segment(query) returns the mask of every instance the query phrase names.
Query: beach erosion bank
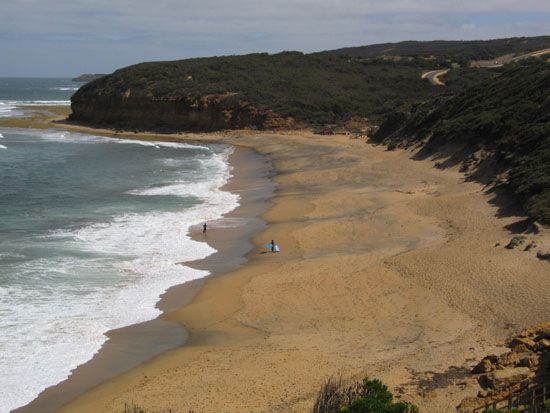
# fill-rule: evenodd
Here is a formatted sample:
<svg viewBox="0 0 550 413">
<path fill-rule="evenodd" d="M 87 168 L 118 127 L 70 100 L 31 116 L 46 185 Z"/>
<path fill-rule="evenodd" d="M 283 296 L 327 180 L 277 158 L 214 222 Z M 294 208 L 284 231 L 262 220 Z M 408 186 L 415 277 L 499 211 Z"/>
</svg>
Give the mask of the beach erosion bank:
<svg viewBox="0 0 550 413">
<path fill-rule="evenodd" d="M 480 185 L 463 181 L 463 176 L 454 169 L 439 170 L 429 161 L 412 161 L 408 152 L 385 150 L 345 136 L 324 137 L 301 132 L 276 133 L 239 131 L 230 133 L 175 135 L 169 138 L 217 141 L 256 149 L 273 163 L 277 188 L 272 207 L 262 216 L 269 226 L 252 238 L 254 248 L 244 266 L 223 276 L 208 278 L 190 304 L 168 312 L 164 319 L 184 325 L 191 335 L 186 345 L 163 354 L 92 389 L 63 407 L 62 412 L 123 412 L 125 403 L 135 403 L 145 409 L 210 412 L 225 411 L 308 412 L 321 383 L 332 374 L 357 379 L 367 375 L 384 380 L 403 399 L 415 402 L 426 412 L 451 412 L 463 397 L 474 395 L 478 389 L 471 383 L 454 387 L 453 381 L 462 382 L 460 375 L 446 375 L 470 369 L 484 354 L 503 352 L 503 338 L 522 327 L 548 318 L 549 296 L 548 264 L 524 252 L 503 248 L 513 234 L 508 229 L 525 217 L 503 214 L 503 205 L 495 205 Z M 281 245 L 281 254 L 259 254 L 263 246 L 273 238 Z M 428 384 L 437 375 L 437 385 Z"/>
</svg>

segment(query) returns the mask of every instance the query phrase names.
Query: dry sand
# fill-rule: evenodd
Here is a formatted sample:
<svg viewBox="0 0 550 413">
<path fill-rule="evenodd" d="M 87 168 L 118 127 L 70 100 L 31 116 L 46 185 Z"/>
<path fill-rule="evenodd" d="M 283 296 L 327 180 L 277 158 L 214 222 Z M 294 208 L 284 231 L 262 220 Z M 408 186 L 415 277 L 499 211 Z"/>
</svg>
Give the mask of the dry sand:
<svg viewBox="0 0 550 413">
<path fill-rule="evenodd" d="M 275 169 L 278 189 L 271 208 L 263 215 L 269 226 L 252 240 L 256 248 L 248 257 L 249 263 L 234 272 L 208 279 L 190 304 L 167 314 L 163 318 L 181 323 L 191 332 L 188 343 L 108 381 L 72 401 L 60 411 L 67 413 L 123 412 L 125 403 L 134 403 L 153 412 L 170 408 L 178 412 L 309 412 L 321 383 L 332 374 L 354 379 L 367 375 L 382 379 L 403 399 L 417 403 L 423 412 L 452 412 L 463 397 L 475 395 L 477 387 L 463 375 L 480 357 L 492 352 L 503 352 L 503 338 L 523 327 L 550 318 L 550 263 L 535 259 L 535 251 L 507 250 L 502 246 L 514 235 L 505 227 L 522 220 L 523 216 L 501 216 L 502 209 L 494 205 L 479 184 L 466 182 L 455 169 L 438 170 L 431 161 L 412 161 L 408 152 L 391 152 L 345 136 L 323 137 L 300 132 L 290 133 L 234 132 L 190 136 L 194 139 L 215 140 L 253 148 L 270 159 Z M 261 254 L 262 246 L 273 238 L 282 246 L 281 254 Z M 548 233 L 528 236 L 547 243 Z"/>
</svg>

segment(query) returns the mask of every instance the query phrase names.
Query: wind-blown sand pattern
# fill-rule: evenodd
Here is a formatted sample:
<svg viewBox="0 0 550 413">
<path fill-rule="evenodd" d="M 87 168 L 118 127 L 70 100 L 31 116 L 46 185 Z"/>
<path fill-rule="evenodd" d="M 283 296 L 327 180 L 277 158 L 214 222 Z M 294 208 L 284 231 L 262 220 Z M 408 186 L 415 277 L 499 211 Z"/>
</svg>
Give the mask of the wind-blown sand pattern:
<svg viewBox="0 0 550 413">
<path fill-rule="evenodd" d="M 278 189 L 271 208 L 264 216 L 269 228 L 252 239 L 256 248 L 241 269 L 207 281 L 192 303 L 163 317 L 184 324 L 190 332 L 190 342 L 93 389 L 66 406 L 61 412 L 122 412 L 125 404 L 134 402 L 145 409 L 208 412 L 308 412 L 319 387 L 329 375 L 342 374 L 345 378 L 378 377 L 405 399 L 417 403 L 424 412 L 451 412 L 463 397 L 475 395 L 478 389 L 469 382 L 448 387 L 452 375 L 460 382 L 460 374 L 489 352 L 503 352 L 502 342 L 507 335 L 527 325 L 548 319 L 550 304 L 550 280 L 548 263 L 520 250 L 508 250 L 495 243 L 505 244 L 513 235 L 504 227 L 524 218 L 520 217 L 498 217 L 500 211 L 477 183 L 467 183 L 456 170 L 437 170 L 430 161 L 412 161 L 407 152 L 390 152 L 344 136 L 324 137 L 303 133 L 284 134 L 237 132 L 229 134 L 191 135 L 192 139 L 217 140 L 254 148 L 273 161 Z M 282 246 L 280 254 L 260 254 L 262 246 L 272 239 Z M 437 380 L 426 386 L 424 381 L 435 376 Z M 540 244 L 547 235 L 538 234 Z"/>
</svg>

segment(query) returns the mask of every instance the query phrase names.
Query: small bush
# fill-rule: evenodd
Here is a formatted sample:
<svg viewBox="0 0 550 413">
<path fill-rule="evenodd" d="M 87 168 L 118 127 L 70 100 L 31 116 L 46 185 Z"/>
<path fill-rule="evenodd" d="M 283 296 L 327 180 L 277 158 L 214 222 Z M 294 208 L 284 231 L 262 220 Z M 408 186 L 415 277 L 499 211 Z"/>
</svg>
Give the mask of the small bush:
<svg viewBox="0 0 550 413">
<path fill-rule="evenodd" d="M 341 379 L 336 379 L 330 378 L 323 386 L 318 395 L 313 409 L 313 413 L 418 413 L 418 408 L 414 405 L 403 402 L 393 403 L 393 395 L 383 383 L 377 379 L 371 380 L 365 378 L 362 382 L 349 385 L 344 383 Z"/>
</svg>

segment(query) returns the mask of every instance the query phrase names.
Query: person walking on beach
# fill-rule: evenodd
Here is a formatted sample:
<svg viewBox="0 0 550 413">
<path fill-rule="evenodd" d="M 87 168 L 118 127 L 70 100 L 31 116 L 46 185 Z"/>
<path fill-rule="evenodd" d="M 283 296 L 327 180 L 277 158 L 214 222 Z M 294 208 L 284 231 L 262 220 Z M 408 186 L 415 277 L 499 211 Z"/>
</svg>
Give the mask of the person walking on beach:
<svg viewBox="0 0 550 413">
<path fill-rule="evenodd" d="M 203 225 L 203 231 L 202 231 L 205 236 L 206 234 L 207 229 L 207 225 L 206 221 Z"/>
</svg>

